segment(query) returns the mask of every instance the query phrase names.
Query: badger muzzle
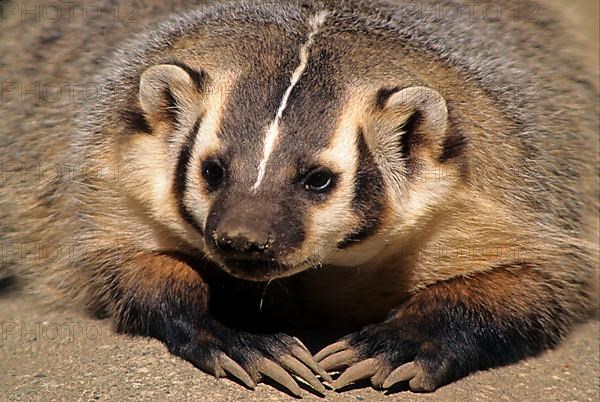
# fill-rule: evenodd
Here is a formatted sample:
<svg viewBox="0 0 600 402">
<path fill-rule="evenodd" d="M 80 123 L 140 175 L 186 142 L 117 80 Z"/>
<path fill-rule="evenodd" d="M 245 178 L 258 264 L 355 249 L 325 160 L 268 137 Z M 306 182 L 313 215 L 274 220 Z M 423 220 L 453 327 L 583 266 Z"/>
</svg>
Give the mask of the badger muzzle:
<svg viewBox="0 0 600 402">
<path fill-rule="evenodd" d="M 297 214 L 288 206 L 276 203 L 266 202 L 260 199 L 252 200 L 246 199 L 242 201 L 233 201 L 216 202 L 208 218 L 206 228 L 206 243 L 212 256 L 218 261 L 225 271 L 242 279 L 257 281 L 262 281 L 284 276 L 295 268 L 295 264 L 290 264 L 287 257 L 293 252 L 301 248 L 304 237 L 304 232 L 302 224 Z"/>
</svg>

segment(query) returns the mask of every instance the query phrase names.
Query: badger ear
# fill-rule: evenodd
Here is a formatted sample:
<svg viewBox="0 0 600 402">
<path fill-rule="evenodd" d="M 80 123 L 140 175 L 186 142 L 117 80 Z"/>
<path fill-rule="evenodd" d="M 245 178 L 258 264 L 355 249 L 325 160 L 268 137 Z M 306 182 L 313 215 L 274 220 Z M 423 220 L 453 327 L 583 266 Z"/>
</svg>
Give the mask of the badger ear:
<svg viewBox="0 0 600 402">
<path fill-rule="evenodd" d="M 198 102 L 205 79 L 205 74 L 194 70 L 187 65 L 161 64 L 150 67 L 143 72 L 140 79 L 138 96 L 141 109 L 151 125 L 159 121 L 167 120 L 172 123 L 176 122 L 187 113 L 194 114 L 194 109 L 198 109 Z M 195 116 L 190 116 L 190 119 L 195 119 Z"/>
<path fill-rule="evenodd" d="M 430 149 L 435 157 L 441 155 L 444 141 L 448 126 L 448 112 L 446 102 L 442 95 L 434 89 L 422 86 L 415 86 L 397 90 L 382 90 L 378 95 L 378 106 L 381 111 L 384 125 L 398 134 L 402 152 L 406 158 L 412 153 L 425 149 Z"/>
</svg>

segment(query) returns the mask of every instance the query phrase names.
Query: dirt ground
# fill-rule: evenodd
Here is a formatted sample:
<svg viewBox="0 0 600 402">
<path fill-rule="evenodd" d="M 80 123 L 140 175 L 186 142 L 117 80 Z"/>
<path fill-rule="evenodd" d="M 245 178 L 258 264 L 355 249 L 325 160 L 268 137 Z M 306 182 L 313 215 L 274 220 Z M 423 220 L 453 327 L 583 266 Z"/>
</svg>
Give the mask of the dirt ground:
<svg viewBox="0 0 600 402">
<path fill-rule="evenodd" d="M 189 364 L 169 354 L 159 341 L 114 335 L 108 321 L 91 320 L 72 312 L 50 310 L 33 297 L 10 295 L 0 299 L 0 310 L 2 315 L 0 333 L 0 400 L 21 401 L 81 400 L 86 401 L 106 400 L 245 401 L 283 401 L 295 399 L 270 386 L 261 383 L 254 392 L 226 379 L 218 380 L 204 374 Z M 414 394 L 406 390 L 383 398 L 383 394 L 368 387 L 350 390 L 342 393 L 328 392 L 326 400 L 337 401 L 492 401 L 585 401 L 596 402 L 600 400 L 600 322 L 592 321 L 578 327 L 559 348 L 512 366 L 477 373 L 453 384 L 444 387 L 431 394 Z M 304 400 L 325 400 L 305 390 Z"/>
<path fill-rule="evenodd" d="M 72 311 L 61 311 L 44 307 L 36 297 L 13 293 L 0 297 L 0 401 L 61 400 L 81 400 L 86 401 L 109 400 L 282 401 L 293 399 L 275 388 L 262 384 L 254 391 L 250 391 L 228 380 L 217 380 L 200 372 L 189 364 L 170 355 L 162 344 L 153 340 L 127 338 L 113 334 L 109 322 L 92 320 Z M 368 387 L 355 389 L 340 393 L 329 392 L 326 400 L 337 401 L 420 401 L 437 400 L 483 401 L 496 400 L 519 401 L 600 401 L 600 321 L 593 320 L 577 327 L 559 348 L 515 365 L 477 373 L 433 393 L 420 395 L 406 391 L 387 396 Z M 598 80 L 598 38 L 599 0 L 572 0 L 563 4 L 558 0 L 551 0 L 568 18 L 570 27 L 585 41 L 589 57 L 586 63 Z M 305 390 L 305 400 L 324 400 Z"/>
</svg>

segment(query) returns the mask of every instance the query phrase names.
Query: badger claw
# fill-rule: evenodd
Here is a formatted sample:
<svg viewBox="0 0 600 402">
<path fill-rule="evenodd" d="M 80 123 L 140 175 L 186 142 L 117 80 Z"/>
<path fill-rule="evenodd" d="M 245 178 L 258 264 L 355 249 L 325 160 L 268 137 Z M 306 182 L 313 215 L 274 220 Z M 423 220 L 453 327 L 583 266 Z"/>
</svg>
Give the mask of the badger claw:
<svg viewBox="0 0 600 402">
<path fill-rule="evenodd" d="M 264 357 L 260 362 L 257 363 L 257 368 L 260 373 L 276 382 L 291 392 L 294 396 L 301 397 L 301 389 L 294 379 L 279 365 L 272 361 Z"/>
<path fill-rule="evenodd" d="M 324 380 L 331 382 L 332 380 L 328 373 L 316 362 L 308 350 L 298 338 L 283 335 L 279 335 L 279 340 L 284 342 L 274 343 L 275 349 L 265 353 L 263 357 L 257 360 L 253 371 L 257 377 L 267 377 L 284 387 L 297 397 L 301 397 L 301 389 L 296 381 L 292 376 L 295 376 L 312 387 L 316 391 L 323 395 L 326 389 L 316 376 L 317 375 L 321 376 Z"/>
<path fill-rule="evenodd" d="M 407 381 L 410 389 L 415 392 L 430 392 L 436 389 L 436 385 L 434 381 L 432 381 L 431 375 L 423 369 L 422 365 L 417 362 L 409 362 L 397 368 L 388 376 L 383 385 L 383 388 L 389 388 L 400 382 Z"/>
<path fill-rule="evenodd" d="M 415 332 L 405 332 L 399 327 L 386 323 L 366 327 L 356 333 L 347 336 L 342 340 L 327 347 L 320 351 L 315 357 L 321 367 L 326 370 L 341 369 L 341 375 L 332 383 L 333 389 L 338 390 L 358 381 L 369 379 L 375 389 L 388 389 L 401 382 L 407 382 L 410 389 L 416 392 L 431 392 L 445 383 L 447 376 L 447 360 L 440 359 L 436 352 L 442 347 L 433 340 L 424 340 L 414 341 Z"/>
<path fill-rule="evenodd" d="M 238 379 L 248 387 L 254 389 L 256 385 L 248 373 L 237 363 L 226 355 L 222 353 L 218 358 L 218 365 L 221 370 L 222 375 L 217 375 L 218 378 L 224 376 L 225 372 L 229 374 Z"/>
<path fill-rule="evenodd" d="M 292 356 L 285 356 L 279 360 L 282 364 L 289 372 L 303 380 L 307 383 L 314 389 L 320 393 L 324 395 L 325 388 L 313 373 L 300 361 L 296 358 Z"/>
<path fill-rule="evenodd" d="M 358 360 L 358 353 L 353 350 L 349 349 L 350 350 L 344 350 L 340 352 L 334 354 L 327 357 L 318 363 L 326 370 L 330 370 L 348 366 L 349 366 Z"/>
<path fill-rule="evenodd" d="M 381 363 L 376 358 L 369 358 L 353 365 L 341 374 L 333 383 L 334 389 L 339 389 L 359 380 L 371 378 L 380 370 Z"/>
<path fill-rule="evenodd" d="M 349 344 L 345 341 L 339 341 L 324 348 L 315 355 L 314 358 L 317 362 L 319 362 L 330 355 L 344 350 L 348 348 L 349 348 Z"/>
<path fill-rule="evenodd" d="M 325 369 L 321 367 L 313 357 L 305 346 L 296 338 L 294 338 L 298 343 L 299 347 L 293 348 L 292 351 L 292 355 L 302 363 L 311 369 L 315 373 L 328 382 L 332 382 L 332 379 Z"/>
<path fill-rule="evenodd" d="M 238 381 L 251 389 L 255 388 L 257 383 L 264 379 L 269 378 L 283 387 L 291 394 L 297 397 L 301 397 L 302 391 L 294 376 L 314 389 L 316 393 L 324 394 L 325 388 L 316 375 L 320 376 L 325 380 L 331 382 L 331 378 L 324 369 L 319 366 L 305 346 L 297 339 L 285 334 L 253 334 L 235 331 L 219 326 L 215 326 L 210 333 L 202 332 L 198 338 L 172 348 L 173 352 L 189 361 L 204 371 L 218 378 L 228 377 Z"/>
<path fill-rule="evenodd" d="M 387 389 L 400 382 L 410 380 L 418 374 L 418 370 L 414 362 L 410 362 L 403 365 L 394 370 L 386 379 L 383 384 L 383 388 Z"/>
<path fill-rule="evenodd" d="M 375 388 L 379 388 L 388 389 L 401 382 L 409 381 L 409 388 L 413 391 L 418 392 L 431 390 L 426 374 L 420 365 L 415 362 L 410 362 L 402 365 L 391 372 L 389 366 L 377 358 L 369 358 L 353 365 L 343 372 L 333 383 L 334 390 L 341 389 L 355 382 L 366 379 L 370 379 Z"/>
</svg>

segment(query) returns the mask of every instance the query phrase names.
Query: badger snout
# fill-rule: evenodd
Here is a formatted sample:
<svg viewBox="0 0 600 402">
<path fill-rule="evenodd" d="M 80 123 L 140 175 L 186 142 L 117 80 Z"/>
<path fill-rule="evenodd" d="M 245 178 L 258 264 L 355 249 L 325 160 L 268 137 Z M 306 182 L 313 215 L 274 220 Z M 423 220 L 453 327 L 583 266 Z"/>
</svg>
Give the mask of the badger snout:
<svg viewBox="0 0 600 402">
<path fill-rule="evenodd" d="M 265 228 L 257 227 L 252 227 L 248 225 L 244 225 L 240 222 L 234 222 L 228 221 L 218 227 L 213 236 L 215 248 L 220 255 L 226 259 L 253 260 L 259 260 L 270 261 L 275 259 L 275 253 L 272 247 L 275 242 L 274 235 Z"/>
<path fill-rule="evenodd" d="M 290 217 L 291 213 L 275 204 L 255 203 L 246 202 L 237 204 L 226 202 L 216 206 L 215 210 L 210 214 L 207 224 L 206 242 L 212 254 L 221 264 L 224 269 L 233 275 L 247 280 L 267 280 L 281 275 L 290 269 L 285 262 L 288 255 L 302 246 L 303 228 L 299 225 L 294 225 L 294 219 Z"/>
</svg>

